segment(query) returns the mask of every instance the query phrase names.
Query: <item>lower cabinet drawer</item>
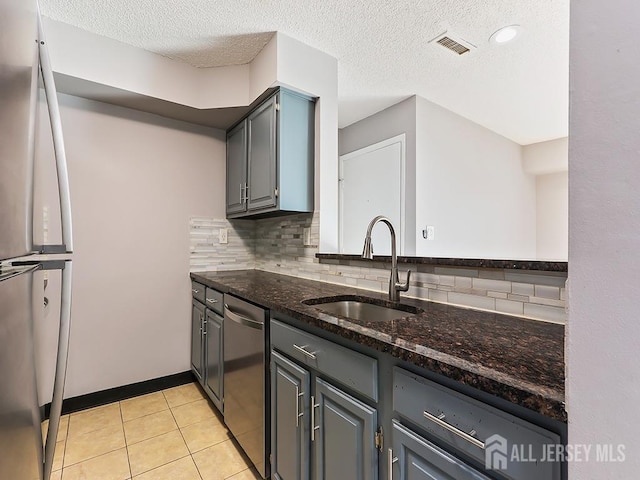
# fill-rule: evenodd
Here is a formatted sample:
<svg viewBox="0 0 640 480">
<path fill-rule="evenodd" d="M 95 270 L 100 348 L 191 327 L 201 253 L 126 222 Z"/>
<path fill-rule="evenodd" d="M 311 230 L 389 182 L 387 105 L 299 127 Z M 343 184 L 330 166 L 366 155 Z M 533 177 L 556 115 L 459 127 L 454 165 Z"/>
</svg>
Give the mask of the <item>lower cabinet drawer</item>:
<svg viewBox="0 0 640 480">
<path fill-rule="evenodd" d="M 556 480 L 561 478 L 561 462 L 544 461 L 545 446 L 560 444 L 560 437 L 556 434 L 502 411 L 416 375 L 395 367 L 393 375 L 393 405 L 396 412 L 447 444 L 455 450 L 462 452 L 482 464 L 491 467 L 506 478 L 517 480 Z"/>
<path fill-rule="evenodd" d="M 409 480 L 491 480 L 487 476 L 453 456 L 394 420 L 393 425 L 392 440 L 393 450 L 388 451 L 387 463 L 388 473 L 388 480 L 398 479 Z"/>
<path fill-rule="evenodd" d="M 198 283 L 194 281 L 191 282 L 192 286 L 192 297 L 200 302 L 204 304 L 205 302 L 205 286 Z"/>
<path fill-rule="evenodd" d="M 223 304 L 224 306 L 223 297 L 223 293 L 217 291 L 208 287 L 206 289 L 206 307 L 212 310 L 221 315 L 224 315 Z"/>
<path fill-rule="evenodd" d="M 271 341 L 272 347 L 304 364 L 308 365 L 323 374 L 334 379 L 353 390 L 377 402 L 378 398 L 378 373 L 377 360 L 308 333 L 276 320 L 271 320 Z"/>
</svg>

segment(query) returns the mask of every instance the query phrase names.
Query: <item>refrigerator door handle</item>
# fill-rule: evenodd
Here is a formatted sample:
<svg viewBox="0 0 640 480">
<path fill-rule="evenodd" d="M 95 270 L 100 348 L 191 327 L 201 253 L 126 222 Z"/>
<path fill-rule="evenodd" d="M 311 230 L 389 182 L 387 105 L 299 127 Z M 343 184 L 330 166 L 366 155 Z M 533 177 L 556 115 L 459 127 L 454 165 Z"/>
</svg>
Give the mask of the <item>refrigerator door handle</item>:
<svg viewBox="0 0 640 480">
<path fill-rule="evenodd" d="M 67 367 L 67 363 L 69 347 L 71 312 L 72 261 L 67 261 L 61 272 L 62 276 L 60 317 L 60 323 L 57 359 L 49 422 L 45 447 L 44 480 L 49 480 L 52 470 L 58 431 L 61 415 Z"/>
<path fill-rule="evenodd" d="M 63 251 L 61 252 L 54 248 L 43 247 L 42 253 L 73 253 L 71 207 L 67 162 L 58 100 L 52 68 L 48 51 L 44 36 L 41 16 L 38 10 L 38 43 L 40 64 L 52 132 L 57 172 L 61 216 Z"/>
</svg>

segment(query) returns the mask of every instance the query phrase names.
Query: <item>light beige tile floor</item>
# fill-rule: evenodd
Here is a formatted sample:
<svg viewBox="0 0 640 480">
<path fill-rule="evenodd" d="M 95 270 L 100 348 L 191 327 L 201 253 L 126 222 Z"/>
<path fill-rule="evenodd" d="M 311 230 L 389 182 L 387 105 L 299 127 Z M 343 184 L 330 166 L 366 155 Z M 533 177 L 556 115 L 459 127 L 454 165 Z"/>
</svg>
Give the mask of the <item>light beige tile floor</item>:
<svg viewBox="0 0 640 480">
<path fill-rule="evenodd" d="M 219 413 L 210 403 L 198 385 L 193 383 L 63 416 L 61 420 L 51 480 L 255 480 L 260 478 L 246 456 L 234 442 Z M 43 430 L 46 434 L 47 422 L 43 422 Z"/>
</svg>

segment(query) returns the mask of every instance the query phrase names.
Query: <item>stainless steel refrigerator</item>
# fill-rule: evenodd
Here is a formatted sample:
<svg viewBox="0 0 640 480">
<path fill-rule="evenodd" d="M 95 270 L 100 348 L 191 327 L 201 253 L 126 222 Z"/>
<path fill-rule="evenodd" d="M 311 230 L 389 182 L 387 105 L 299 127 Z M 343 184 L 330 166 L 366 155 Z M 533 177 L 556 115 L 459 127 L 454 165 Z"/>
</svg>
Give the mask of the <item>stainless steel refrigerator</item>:
<svg viewBox="0 0 640 480">
<path fill-rule="evenodd" d="M 0 0 L 0 480 L 48 480 L 50 476 L 62 404 L 66 371 L 70 325 L 72 252 L 71 212 L 67 171 L 62 133 L 54 82 L 36 0 Z M 34 296 L 35 273 L 41 270 L 62 270 L 62 287 L 58 347 L 49 429 L 44 447 L 40 426 L 41 417 L 36 378 L 34 336 L 34 317 L 43 306 L 43 297 Z M 33 234 L 34 204 L 34 161 L 37 100 L 40 77 L 45 91 L 54 145 L 62 228 L 62 243 L 57 245 L 36 245 Z"/>
</svg>

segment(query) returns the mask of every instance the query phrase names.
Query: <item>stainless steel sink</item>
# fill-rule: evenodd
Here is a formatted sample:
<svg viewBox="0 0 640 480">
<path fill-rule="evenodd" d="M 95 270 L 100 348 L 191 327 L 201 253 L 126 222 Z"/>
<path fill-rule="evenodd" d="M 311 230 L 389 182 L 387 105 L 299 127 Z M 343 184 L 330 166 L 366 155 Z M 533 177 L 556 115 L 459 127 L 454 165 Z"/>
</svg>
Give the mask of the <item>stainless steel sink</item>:
<svg viewBox="0 0 640 480">
<path fill-rule="evenodd" d="M 313 306 L 317 309 L 324 312 L 356 320 L 372 322 L 384 322 L 421 313 L 421 310 L 412 306 L 399 304 L 391 306 L 378 304 L 383 303 L 374 299 L 352 298 L 346 297 L 313 299 L 304 301 L 305 304 Z"/>
</svg>

